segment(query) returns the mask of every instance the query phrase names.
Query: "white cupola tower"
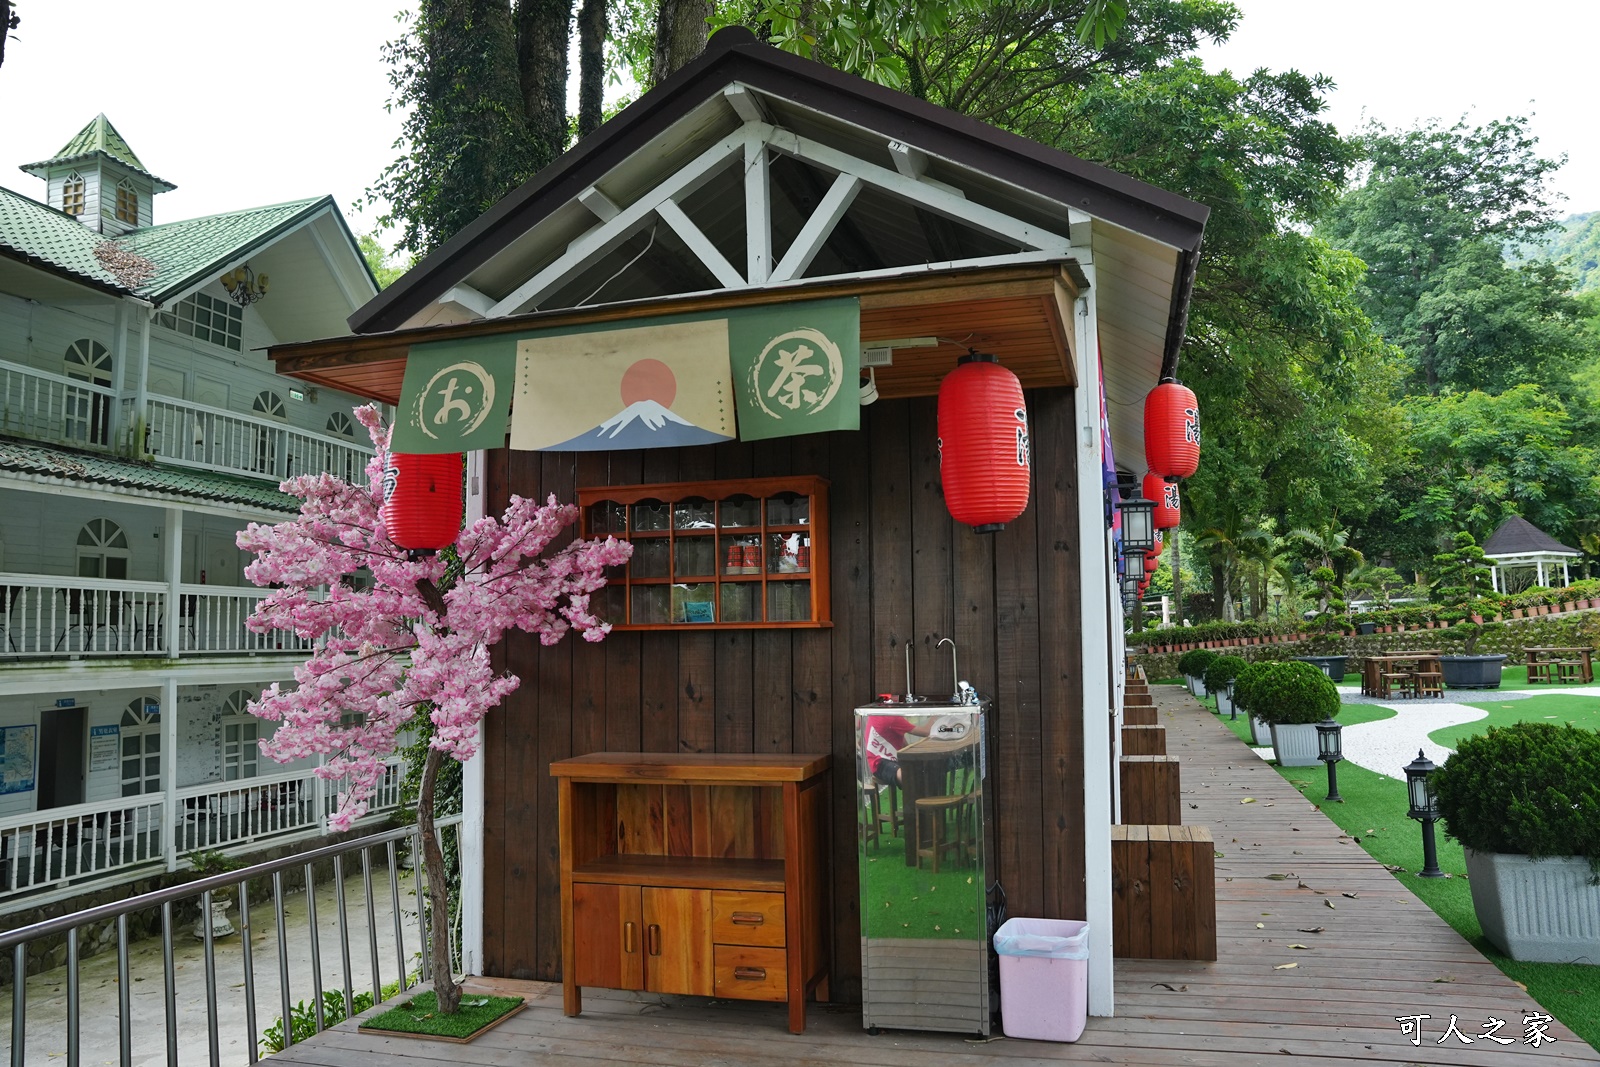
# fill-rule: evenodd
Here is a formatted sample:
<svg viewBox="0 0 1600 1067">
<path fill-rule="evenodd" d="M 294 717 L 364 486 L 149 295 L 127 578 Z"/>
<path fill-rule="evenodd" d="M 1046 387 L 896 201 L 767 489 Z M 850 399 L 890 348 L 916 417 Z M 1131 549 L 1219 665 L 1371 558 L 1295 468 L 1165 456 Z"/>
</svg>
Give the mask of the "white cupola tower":
<svg viewBox="0 0 1600 1067">
<path fill-rule="evenodd" d="M 152 205 L 153 195 L 177 188 L 147 171 L 134 152 L 102 112 L 89 123 L 50 159 L 23 166 L 22 171 L 46 180 L 48 205 L 78 218 L 84 225 L 111 238 L 153 224 Z"/>
</svg>

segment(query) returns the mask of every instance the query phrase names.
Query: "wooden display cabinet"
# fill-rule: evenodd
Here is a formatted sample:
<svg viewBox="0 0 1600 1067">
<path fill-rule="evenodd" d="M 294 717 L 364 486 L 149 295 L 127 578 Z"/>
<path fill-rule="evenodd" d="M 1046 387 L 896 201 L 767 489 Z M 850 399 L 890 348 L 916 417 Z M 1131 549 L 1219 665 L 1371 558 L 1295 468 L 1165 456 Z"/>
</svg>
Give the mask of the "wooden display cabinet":
<svg viewBox="0 0 1600 1067">
<path fill-rule="evenodd" d="M 813 476 L 578 488 L 583 537 L 613 536 L 632 542 L 635 555 L 595 598 L 597 614 L 620 629 L 819 627 L 829 625 L 827 480 Z"/>
<path fill-rule="evenodd" d="M 765 755 L 597 753 L 551 763 L 551 774 L 558 779 L 564 1010 L 569 1016 L 581 1013 L 581 986 L 786 1002 L 790 1031 L 804 1032 L 806 996 L 827 997 L 828 949 L 826 778 L 828 755 Z"/>
</svg>

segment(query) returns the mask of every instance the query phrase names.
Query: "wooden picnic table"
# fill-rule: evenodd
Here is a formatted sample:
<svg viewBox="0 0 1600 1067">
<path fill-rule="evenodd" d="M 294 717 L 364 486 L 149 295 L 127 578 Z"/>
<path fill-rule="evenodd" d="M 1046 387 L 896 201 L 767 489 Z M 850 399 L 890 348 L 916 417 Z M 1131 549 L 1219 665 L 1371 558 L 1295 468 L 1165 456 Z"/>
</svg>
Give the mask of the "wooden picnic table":
<svg viewBox="0 0 1600 1067">
<path fill-rule="evenodd" d="M 1524 650 L 1528 681 L 1550 683 L 1562 680 L 1562 667 L 1570 668 L 1568 673 L 1585 683 L 1593 683 L 1592 648 L 1587 646 L 1524 646 Z"/>
<path fill-rule="evenodd" d="M 1389 698 L 1397 676 L 1410 676 L 1413 693 L 1417 692 L 1417 676 L 1427 676 L 1431 680 L 1438 680 L 1432 676 L 1442 677 L 1442 668 L 1438 658 L 1443 654 L 1437 650 L 1419 650 L 1408 652 L 1365 657 L 1362 662 L 1362 695 L 1383 698 Z"/>
</svg>

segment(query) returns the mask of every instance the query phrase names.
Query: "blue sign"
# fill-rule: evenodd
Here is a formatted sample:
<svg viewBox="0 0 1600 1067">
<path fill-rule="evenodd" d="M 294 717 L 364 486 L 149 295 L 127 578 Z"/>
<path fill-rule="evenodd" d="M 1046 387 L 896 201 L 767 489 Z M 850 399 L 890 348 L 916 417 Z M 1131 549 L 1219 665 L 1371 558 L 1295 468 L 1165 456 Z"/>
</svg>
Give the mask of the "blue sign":
<svg viewBox="0 0 1600 1067">
<path fill-rule="evenodd" d="M 55 701 L 55 708 L 71 708 L 76 706 L 77 702 L 75 697 L 71 698 L 60 698 Z"/>
</svg>

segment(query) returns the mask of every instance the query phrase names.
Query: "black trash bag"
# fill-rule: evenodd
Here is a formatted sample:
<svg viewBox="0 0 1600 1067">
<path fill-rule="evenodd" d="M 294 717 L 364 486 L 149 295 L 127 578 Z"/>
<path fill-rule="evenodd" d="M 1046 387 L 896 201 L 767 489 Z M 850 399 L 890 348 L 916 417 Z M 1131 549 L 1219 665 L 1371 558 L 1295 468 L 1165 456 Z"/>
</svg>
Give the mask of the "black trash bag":
<svg viewBox="0 0 1600 1067">
<path fill-rule="evenodd" d="M 999 956 L 994 947 L 994 938 L 1000 927 L 1008 919 L 1005 892 L 1000 883 L 996 882 L 989 887 L 986 896 L 987 948 L 991 1021 L 991 1032 L 997 1033 L 1001 1032 L 1000 991 L 1000 971 Z"/>
</svg>

